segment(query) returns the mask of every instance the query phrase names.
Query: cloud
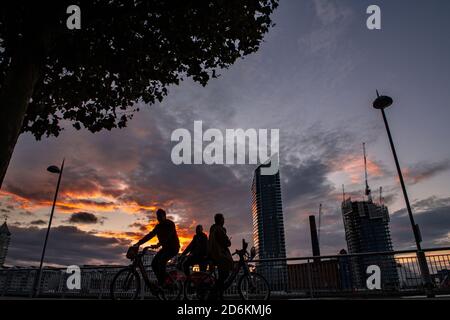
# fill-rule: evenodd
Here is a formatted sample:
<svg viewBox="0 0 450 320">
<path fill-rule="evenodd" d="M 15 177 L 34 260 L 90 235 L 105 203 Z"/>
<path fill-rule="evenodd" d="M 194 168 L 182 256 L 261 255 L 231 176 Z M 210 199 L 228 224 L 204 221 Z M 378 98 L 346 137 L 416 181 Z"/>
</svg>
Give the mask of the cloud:
<svg viewBox="0 0 450 320">
<path fill-rule="evenodd" d="M 30 225 L 45 225 L 48 223 L 43 220 L 39 219 L 38 220 L 34 220 L 30 222 Z"/>
<path fill-rule="evenodd" d="M 316 19 L 314 27 L 311 32 L 307 33 L 298 40 L 299 46 L 302 50 L 307 50 L 311 55 L 315 55 L 326 52 L 337 47 L 340 44 L 341 38 L 348 27 L 353 14 L 352 10 L 338 1 L 332 0 L 313 0 L 314 10 Z"/>
<path fill-rule="evenodd" d="M 10 192 L 4 190 L 0 190 L 0 211 L 3 212 L 7 216 L 11 218 L 15 218 L 16 216 L 27 217 L 33 216 L 33 213 L 30 211 L 31 205 L 29 200 L 16 195 Z"/>
<path fill-rule="evenodd" d="M 412 206 L 413 206 L 414 211 L 419 212 L 419 213 L 429 211 L 436 208 L 441 208 L 450 207 L 450 198 L 441 198 L 434 196 L 432 196 L 421 200 L 415 201 Z"/>
<path fill-rule="evenodd" d="M 81 230 L 73 226 L 59 226 L 51 229 L 48 242 L 45 261 L 46 265 L 53 265 L 66 266 L 74 264 L 81 265 L 85 264 L 126 263 L 124 255 L 130 242 L 112 237 L 101 237 Z M 25 266 L 36 265 L 39 261 L 46 230 L 34 227 L 26 227 L 10 226 L 11 235 L 11 241 L 6 262 L 9 265 L 20 265 Z"/>
<path fill-rule="evenodd" d="M 412 204 L 415 221 L 420 227 L 423 240 L 422 246 L 425 248 L 429 247 L 444 246 L 450 246 L 450 198 L 429 197 L 415 202 Z M 409 248 L 414 248 L 415 246 L 409 218 L 405 209 L 401 209 L 391 214 L 391 220 L 390 225 L 392 238 L 396 249 Z"/>
<path fill-rule="evenodd" d="M 136 228 L 140 231 L 144 232 L 148 231 L 148 229 L 147 225 L 143 223 L 136 222 L 129 225 L 130 228 Z"/>
<path fill-rule="evenodd" d="M 363 181 L 364 177 L 364 160 L 362 154 L 356 154 L 352 153 L 352 154 L 343 155 L 343 157 L 336 159 L 332 159 L 330 162 L 331 170 L 336 171 L 343 172 L 350 177 L 351 184 L 359 184 Z M 382 177 L 386 175 L 385 169 L 383 165 L 377 161 L 371 159 L 367 159 L 367 171 L 370 178 L 377 178 Z"/>
<path fill-rule="evenodd" d="M 82 224 L 95 224 L 99 222 L 99 220 L 96 215 L 86 212 L 79 212 L 71 214 L 71 215 L 68 221 L 69 223 Z"/>
<path fill-rule="evenodd" d="M 280 172 L 285 226 L 288 254 L 292 256 L 311 255 L 310 234 L 308 216 L 312 214 L 318 215 L 319 203 L 323 208 L 321 246 L 323 254 L 334 254 L 346 246 L 342 220 L 340 211 L 341 193 L 329 178 L 330 173 L 336 171 L 336 163 L 350 154 L 354 154 L 355 149 L 360 149 L 360 136 L 341 128 L 330 128 L 324 127 L 319 124 L 306 128 L 303 132 L 285 132 L 283 136 L 281 155 L 282 155 Z"/>
<path fill-rule="evenodd" d="M 351 14 L 351 10 L 341 5 L 339 1 L 333 0 L 315 0 L 313 1 L 316 14 L 322 24 L 327 25 L 332 24 L 336 22 L 339 22 L 347 17 Z"/>
<path fill-rule="evenodd" d="M 447 159 L 439 162 L 429 163 L 422 162 L 415 165 L 409 168 L 403 169 L 403 173 L 405 181 L 409 184 L 412 185 L 419 183 L 434 177 L 440 174 L 449 170 L 450 168 L 450 160 Z"/>
</svg>

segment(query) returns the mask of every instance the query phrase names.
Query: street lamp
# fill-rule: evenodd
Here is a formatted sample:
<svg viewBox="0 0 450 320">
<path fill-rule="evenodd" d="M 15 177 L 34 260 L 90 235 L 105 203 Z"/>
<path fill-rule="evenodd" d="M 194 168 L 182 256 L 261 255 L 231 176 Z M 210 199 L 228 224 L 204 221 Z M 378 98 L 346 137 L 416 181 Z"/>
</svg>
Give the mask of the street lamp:
<svg viewBox="0 0 450 320">
<path fill-rule="evenodd" d="M 420 268 L 423 280 L 426 286 L 427 290 L 431 289 L 431 279 L 428 266 L 424 252 L 422 250 L 421 243 L 422 239 L 419 227 L 419 225 L 415 223 L 414 218 L 405 185 L 402 172 L 400 166 L 390 130 L 384 110 L 389 107 L 393 104 L 393 98 L 386 96 L 380 96 L 377 89 L 377 97 L 373 103 L 373 108 L 381 110 L 382 115 L 388 136 L 395 162 L 407 210 L 413 232 L 416 245 L 417 249 L 417 255 Z M 428 292 L 428 296 L 432 296 L 431 292 Z"/>
<path fill-rule="evenodd" d="M 52 222 L 55 207 L 59 189 L 62 175 L 64 167 L 65 160 L 63 159 L 62 163 L 60 168 L 54 165 L 47 167 L 47 171 L 51 173 L 59 174 L 58 178 L 57 185 L 52 207 L 48 226 L 45 239 L 41 257 L 40 264 L 37 276 L 36 276 L 33 288 L 33 296 L 38 296 L 41 281 L 43 264 L 48 238 Z"/>
</svg>

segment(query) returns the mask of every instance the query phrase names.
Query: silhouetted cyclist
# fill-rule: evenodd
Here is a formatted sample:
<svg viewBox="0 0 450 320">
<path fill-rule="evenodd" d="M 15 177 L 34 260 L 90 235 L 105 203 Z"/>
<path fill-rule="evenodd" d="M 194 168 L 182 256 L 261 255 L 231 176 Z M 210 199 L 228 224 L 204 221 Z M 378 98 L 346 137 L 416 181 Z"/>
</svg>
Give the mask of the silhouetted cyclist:
<svg viewBox="0 0 450 320">
<path fill-rule="evenodd" d="M 162 209 L 158 209 L 156 213 L 158 222 L 154 229 L 134 245 L 138 247 L 156 236 L 158 238 L 160 249 L 153 259 L 151 266 L 158 280 L 159 286 L 163 285 L 166 274 L 166 265 L 169 260 L 178 254 L 180 247 L 179 239 L 176 230 L 175 224 L 170 220 L 166 218 L 166 212 Z"/>
<path fill-rule="evenodd" d="M 207 267 L 208 240 L 207 235 L 203 231 L 202 225 L 198 225 L 196 228 L 196 233 L 190 243 L 182 253 L 181 257 L 187 256 L 183 263 L 183 270 L 187 276 L 190 274 L 190 266 L 197 264 L 199 265 L 200 271 L 206 271 Z"/>
<path fill-rule="evenodd" d="M 221 213 L 217 213 L 214 218 L 215 222 L 211 227 L 209 236 L 208 245 L 208 254 L 211 259 L 218 269 L 218 279 L 216 283 L 216 290 L 220 298 L 222 298 L 224 289 L 224 283 L 233 267 L 233 261 L 231 253 L 228 248 L 231 246 L 231 242 L 227 235 L 226 230 L 224 226 L 225 219 Z"/>
</svg>

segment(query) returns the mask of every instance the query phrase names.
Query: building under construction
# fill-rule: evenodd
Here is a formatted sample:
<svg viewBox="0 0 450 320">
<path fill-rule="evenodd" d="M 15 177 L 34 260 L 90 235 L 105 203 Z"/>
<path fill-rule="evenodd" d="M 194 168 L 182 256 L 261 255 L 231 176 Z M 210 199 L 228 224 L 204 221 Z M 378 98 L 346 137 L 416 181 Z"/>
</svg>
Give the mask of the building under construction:
<svg viewBox="0 0 450 320">
<path fill-rule="evenodd" d="M 1 269 L 4 265 L 8 251 L 9 244 L 10 242 L 11 234 L 7 226 L 6 220 L 1 227 L 0 225 L 0 267 Z"/>
<path fill-rule="evenodd" d="M 380 203 L 373 203 L 371 192 L 367 180 L 367 170 L 365 149 L 364 145 L 364 157 L 366 184 L 366 199 L 363 201 L 353 201 L 343 195 L 342 210 L 343 219 L 348 250 L 349 254 L 381 252 L 385 254 L 353 257 L 349 259 L 351 277 L 354 288 L 361 288 L 366 286 L 366 279 L 368 276 L 366 272 L 368 266 L 373 265 L 380 267 L 381 275 L 381 285 L 384 290 L 398 287 L 399 281 L 396 263 L 393 255 L 387 254 L 393 250 L 389 226 L 389 214 L 388 209 L 383 203 L 380 191 Z"/>
</svg>

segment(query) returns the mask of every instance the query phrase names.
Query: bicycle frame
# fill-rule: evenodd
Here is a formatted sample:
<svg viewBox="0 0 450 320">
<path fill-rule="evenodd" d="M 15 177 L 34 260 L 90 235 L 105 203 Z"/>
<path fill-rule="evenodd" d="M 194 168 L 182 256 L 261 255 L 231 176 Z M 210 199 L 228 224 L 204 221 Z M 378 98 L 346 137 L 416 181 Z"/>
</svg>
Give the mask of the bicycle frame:
<svg viewBox="0 0 450 320">
<path fill-rule="evenodd" d="M 243 248 L 240 250 L 236 250 L 236 252 L 232 255 L 236 255 L 235 254 L 239 256 L 239 260 L 237 264 L 233 269 L 229 277 L 225 280 L 224 285 L 224 289 L 226 290 L 232 285 L 240 271 L 243 270 L 243 275 L 241 276 L 246 276 L 247 278 L 250 274 L 250 269 L 248 265 L 249 260 L 245 258 L 249 256 L 251 261 L 252 257 L 247 251 L 248 243 L 246 243 L 244 239 L 243 242 Z"/>
<path fill-rule="evenodd" d="M 142 260 L 143 254 L 144 256 L 146 252 L 145 248 L 142 252 L 138 253 L 129 266 L 131 268 L 139 270 L 144 280 L 145 285 L 148 287 L 152 289 L 158 289 L 158 287 L 156 284 L 152 283 L 150 279 L 143 263 Z"/>
<path fill-rule="evenodd" d="M 239 260 L 234 262 L 234 264 L 230 274 L 224 282 L 222 290 L 224 291 L 230 288 L 237 278 L 238 291 L 242 298 L 245 299 L 241 286 L 242 283 L 245 279 L 250 286 L 251 290 L 255 288 L 255 284 L 253 274 L 259 279 L 262 279 L 266 284 L 268 290 L 267 297 L 270 295 L 270 289 L 266 279 L 259 274 L 255 273 L 251 270 L 252 266 L 248 264 L 255 258 L 256 252 L 254 248 L 250 249 L 250 254 L 247 250 L 248 244 L 243 239 L 243 246 L 241 250 L 236 250 L 234 254 L 239 256 Z M 201 292 L 205 293 L 204 289 L 208 287 L 210 288 L 205 290 L 213 290 L 216 280 L 217 282 L 216 267 L 209 263 L 210 268 L 209 272 L 200 272 L 192 273 L 197 275 L 204 274 L 206 280 L 209 277 L 215 279 L 212 283 L 207 283 L 197 277 L 195 278 L 193 290 L 196 290 L 198 283 L 202 283 Z M 198 291 L 189 291 L 189 295 L 193 292 L 198 294 Z M 184 287 L 187 288 L 191 288 L 191 284 L 189 281 L 189 285 Z M 185 289 L 185 298 L 187 294 Z"/>
</svg>

